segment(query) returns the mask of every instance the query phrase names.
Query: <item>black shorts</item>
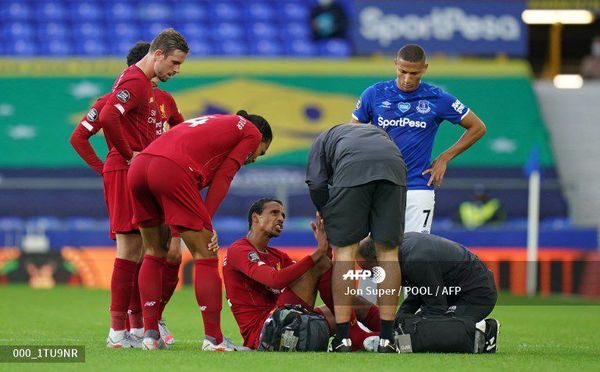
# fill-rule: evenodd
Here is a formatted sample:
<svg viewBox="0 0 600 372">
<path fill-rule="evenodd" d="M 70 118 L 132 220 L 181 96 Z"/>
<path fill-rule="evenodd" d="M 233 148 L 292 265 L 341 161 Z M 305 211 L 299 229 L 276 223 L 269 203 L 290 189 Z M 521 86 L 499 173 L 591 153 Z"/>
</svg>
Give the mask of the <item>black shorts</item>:
<svg viewBox="0 0 600 372">
<path fill-rule="evenodd" d="M 385 180 L 380 180 L 353 187 L 334 187 L 329 190 L 329 199 L 327 203 L 322 209 L 322 214 L 326 233 L 331 244 L 341 247 L 357 243 L 371 233 L 374 241 L 385 246 L 394 247 L 399 246 L 404 231 L 406 202 L 406 188 Z"/>
</svg>

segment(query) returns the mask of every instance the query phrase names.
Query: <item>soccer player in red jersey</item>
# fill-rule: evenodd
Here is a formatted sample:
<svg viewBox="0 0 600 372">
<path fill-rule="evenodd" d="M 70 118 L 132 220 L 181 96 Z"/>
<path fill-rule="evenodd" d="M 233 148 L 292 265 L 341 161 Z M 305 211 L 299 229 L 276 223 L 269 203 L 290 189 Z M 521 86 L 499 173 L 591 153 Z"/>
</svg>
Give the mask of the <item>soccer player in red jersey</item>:
<svg viewBox="0 0 600 372">
<path fill-rule="evenodd" d="M 97 173 L 102 176 L 104 164 L 88 140 L 102 129 L 98 119 L 99 114 L 111 93 L 108 93 L 98 99 L 75 128 L 70 139 L 70 143 L 82 159 Z M 157 131 L 157 135 L 166 131 L 171 127 L 184 121 L 172 95 L 165 91 L 161 90 L 157 87 L 159 79 L 155 77 L 151 79 L 154 89 L 154 94 L 157 114 L 161 123 Z M 181 260 L 180 238 L 172 233 L 167 260 L 163 274 L 163 297 L 161 301 L 161 315 L 162 311 L 172 295 L 178 283 L 178 276 Z M 140 346 L 143 334 L 143 325 L 138 287 L 136 278 L 131 294 L 128 311 L 128 316 L 131 345 Z M 150 43 L 141 41 L 135 44 L 129 51 L 127 57 L 127 65 L 130 66 L 140 61 L 149 51 Z M 160 326 L 161 337 L 169 345 L 174 343 L 174 339 L 161 317 Z M 140 255 L 136 269 L 139 273 L 142 255 Z M 115 240 L 115 234 L 111 231 L 109 235 L 111 239 Z M 120 346 L 128 346 L 123 344 L 128 340 L 124 339 Z M 107 139 L 107 145 L 110 150 L 111 146 Z"/>
<path fill-rule="evenodd" d="M 202 312 L 205 335 L 203 350 L 235 351 L 234 345 L 221 334 L 220 315 L 222 304 L 222 283 L 218 271 L 218 259 L 215 252 L 207 248 L 213 234 L 212 219 L 228 190 L 233 178 L 242 165 L 254 162 L 257 157 L 265 154 L 272 140 L 270 124 L 261 116 L 249 114 L 243 110 L 234 115 L 215 115 L 196 118 L 181 123 L 153 142 L 133 161 L 128 174 L 128 182 L 132 193 L 134 205 L 134 223 L 139 225 L 146 254 L 140 272 L 139 283 L 145 330 L 143 346 L 148 349 L 165 348 L 164 344 L 158 335 L 159 303 L 161 297 L 162 275 L 165 259 L 165 253 L 161 246 L 164 230 L 160 227 L 165 223 L 178 231 L 195 260 L 195 288 L 196 298 Z M 203 202 L 199 190 L 208 187 L 206 197 Z"/>
<path fill-rule="evenodd" d="M 126 328 L 127 311 L 137 272 L 137 263 L 142 252 L 142 240 L 137 231 L 137 226 L 132 223 L 133 210 L 129 188 L 127 184 L 127 173 L 131 160 L 162 132 L 162 122 L 158 119 L 151 79 L 155 77 L 165 82 L 179 72 L 181 64 L 185 61 L 189 49 L 183 36 L 173 29 L 166 29 L 156 36 L 151 43 L 149 51 L 140 61 L 124 70 L 114 83 L 113 89 L 99 115 L 99 121 L 109 142 L 112 146 L 105 161 L 103 172 L 104 190 L 108 208 L 111 232 L 116 235 L 117 251 L 111 283 L 111 327 L 107 341 L 108 347 L 127 347 Z"/>
<path fill-rule="evenodd" d="M 293 261 L 285 252 L 269 246 L 270 240 L 283 232 L 285 218 L 285 210 L 280 200 L 265 198 L 254 202 L 248 213 L 249 232 L 246 237 L 236 241 L 227 250 L 227 255 L 223 265 L 224 281 L 228 300 L 244 341 L 244 346 L 253 349 L 258 348 L 260 333 L 265 322 L 276 308 L 288 304 L 301 305 L 307 309 L 324 315 L 330 326 L 330 331 L 334 329 L 333 300 L 331 281 L 331 247 L 328 242 L 320 216 L 310 224 L 318 244 L 315 251 L 298 262 Z M 379 327 L 378 308 L 364 299 L 354 296 L 353 303 L 358 318 L 367 326 Z M 350 332 L 357 350 L 361 348 L 366 338 L 378 334 L 364 331 L 354 319 Z M 317 288 L 325 305 L 314 309 Z"/>
</svg>

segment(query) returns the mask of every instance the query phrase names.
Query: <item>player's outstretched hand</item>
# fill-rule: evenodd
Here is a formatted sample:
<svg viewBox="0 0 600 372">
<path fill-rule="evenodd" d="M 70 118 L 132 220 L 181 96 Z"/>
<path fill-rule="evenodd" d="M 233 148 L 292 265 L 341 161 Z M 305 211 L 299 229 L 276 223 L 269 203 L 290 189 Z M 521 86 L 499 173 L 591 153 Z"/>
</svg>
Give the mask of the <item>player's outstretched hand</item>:
<svg viewBox="0 0 600 372">
<path fill-rule="evenodd" d="M 321 253 L 330 257 L 331 259 L 332 254 L 332 250 L 327 238 L 326 232 L 325 232 L 323 220 L 318 212 L 316 212 L 316 216 L 315 221 L 311 221 L 311 224 L 310 224 L 314 234 L 314 236 L 317 242 L 317 250 Z"/>
<path fill-rule="evenodd" d="M 421 174 L 431 174 L 427 184 L 429 186 L 433 185 L 434 187 L 438 187 L 442 185 L 443 178 L 447 169 L 447 160 L 439 157 L 433 161 L 431 167 L 426 170 Z"/>
<path fill-rule="evenodd" d="M 215 253 L 217 252 L 219 248 L 218 239 L 218 235 L 216 231 L 216 230 L 213 229 L 213 234 L 211 239 L 208 245 L 208 250 Z"/>
</svg>

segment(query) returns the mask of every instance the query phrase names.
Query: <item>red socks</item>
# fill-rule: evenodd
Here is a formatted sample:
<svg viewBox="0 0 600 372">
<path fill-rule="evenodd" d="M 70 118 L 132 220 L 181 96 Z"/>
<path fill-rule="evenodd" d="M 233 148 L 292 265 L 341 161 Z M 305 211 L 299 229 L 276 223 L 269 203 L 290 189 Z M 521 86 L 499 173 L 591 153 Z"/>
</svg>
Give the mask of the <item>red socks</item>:
<svg viewBox="0 0 600 372">
<path fill-rule="evenodd" d="M 216 344 L 221 344 L 223 337 L 220 326 L 220 315 L 222 307 L 222 284 L 218 269 L 218 258 L 212 259 L 195 259 L 195 291 L 197 302 L 201 309 L 204 326 L 205 336 L 214 337 Z"/>
<path fill-rule="evenodd" d="M 126 325 L 127 311 L 136 274 L 136 263 L 134 262 L 118 258 L 115 258 L 114 266 L 111 281 L 111 303 L 110 307 L 111 319 L 111 328 L 117 331 L 126 329 Z"/>
<path fill-rule="evenodd" d="M 179 280 L 179 272 L 181 261 L 174 263 L 166 262 L 163 268 L 162 291 L 162 295 L 161 302 L 160 306 L 159 319 L 162 319 L 162 314 L 167 303 L 168 303 L 176 288 Z"/>
<path fill-rule="evenodd" d="M 141 302 L 138 283 L 139 272 L 142 264 L 138 263 L 136 266 L 136 273 L 130 298 L 128 313 L 129 328 L 143 328 L 143 320 L 141 308 Z"/>
<path fill-rule="evenodd" d="M 143 262 L 139 274 L 139 289 L 142 306 L 142 312 L 145 331 L 152 330 L 159 331 L 158 326 L 158 322 L 160 319 L 160 304 L 162 292 L 162 272 L 166 259 L 145 254 Z"/>
</svg>

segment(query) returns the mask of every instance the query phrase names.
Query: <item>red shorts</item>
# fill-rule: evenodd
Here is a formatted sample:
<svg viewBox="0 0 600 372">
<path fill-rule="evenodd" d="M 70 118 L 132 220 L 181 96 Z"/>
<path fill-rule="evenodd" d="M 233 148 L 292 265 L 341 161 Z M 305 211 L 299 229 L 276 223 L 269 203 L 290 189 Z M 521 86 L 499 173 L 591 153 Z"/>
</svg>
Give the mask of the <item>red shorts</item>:
<svg viewBox="0 0 600 372">
<path fill-rule="evenodd" d="M 133 212 L 132 199 L 127 180 L 127 170 L 117 170 L 103 173 L 104 195 L 108 211 L 110 227 L 109 236 L 112 240 L 116 239 L 115 233 L 125 233 L 137 231 L 137 226 L 132 223 Z"/>
<path fill-rule="evenodd" d="M 195 179 L 190 171 L 186 171 L 176 163 L 163 157 L 140 153 L 132 163 L 128 172 L 128 181 L 133 198 L 133 222 L 142 226 L 154 226 L 163 223 L 171 226 L 172 231 L 179 232 L 181 228 L 193 230 L 212 230 L 211 218 L 203 202 Z"/>
<path fill-rule="evenodd" d="M 299 297 L 290 289 L 286 287 L 281 293 L 278 297 L 275 307 L 271 311 L 268 316 L 265 317 L 264 321 L 260 322 L 259 323 L 256 328 L 252 330 L 248 339 L 251 340 L 251 344 L 247 346 L 253 349 L 258 349 L 260 342 L 260 337 L 262 329 L 266 320 L 270 318 L 273 312 L 278 308 L 283 306 L 287 304 L 296 305 L 298 304 L 301 305 L 308 310 L 314 311 L 314 308 L 306 303 Z"/>
</svg>

